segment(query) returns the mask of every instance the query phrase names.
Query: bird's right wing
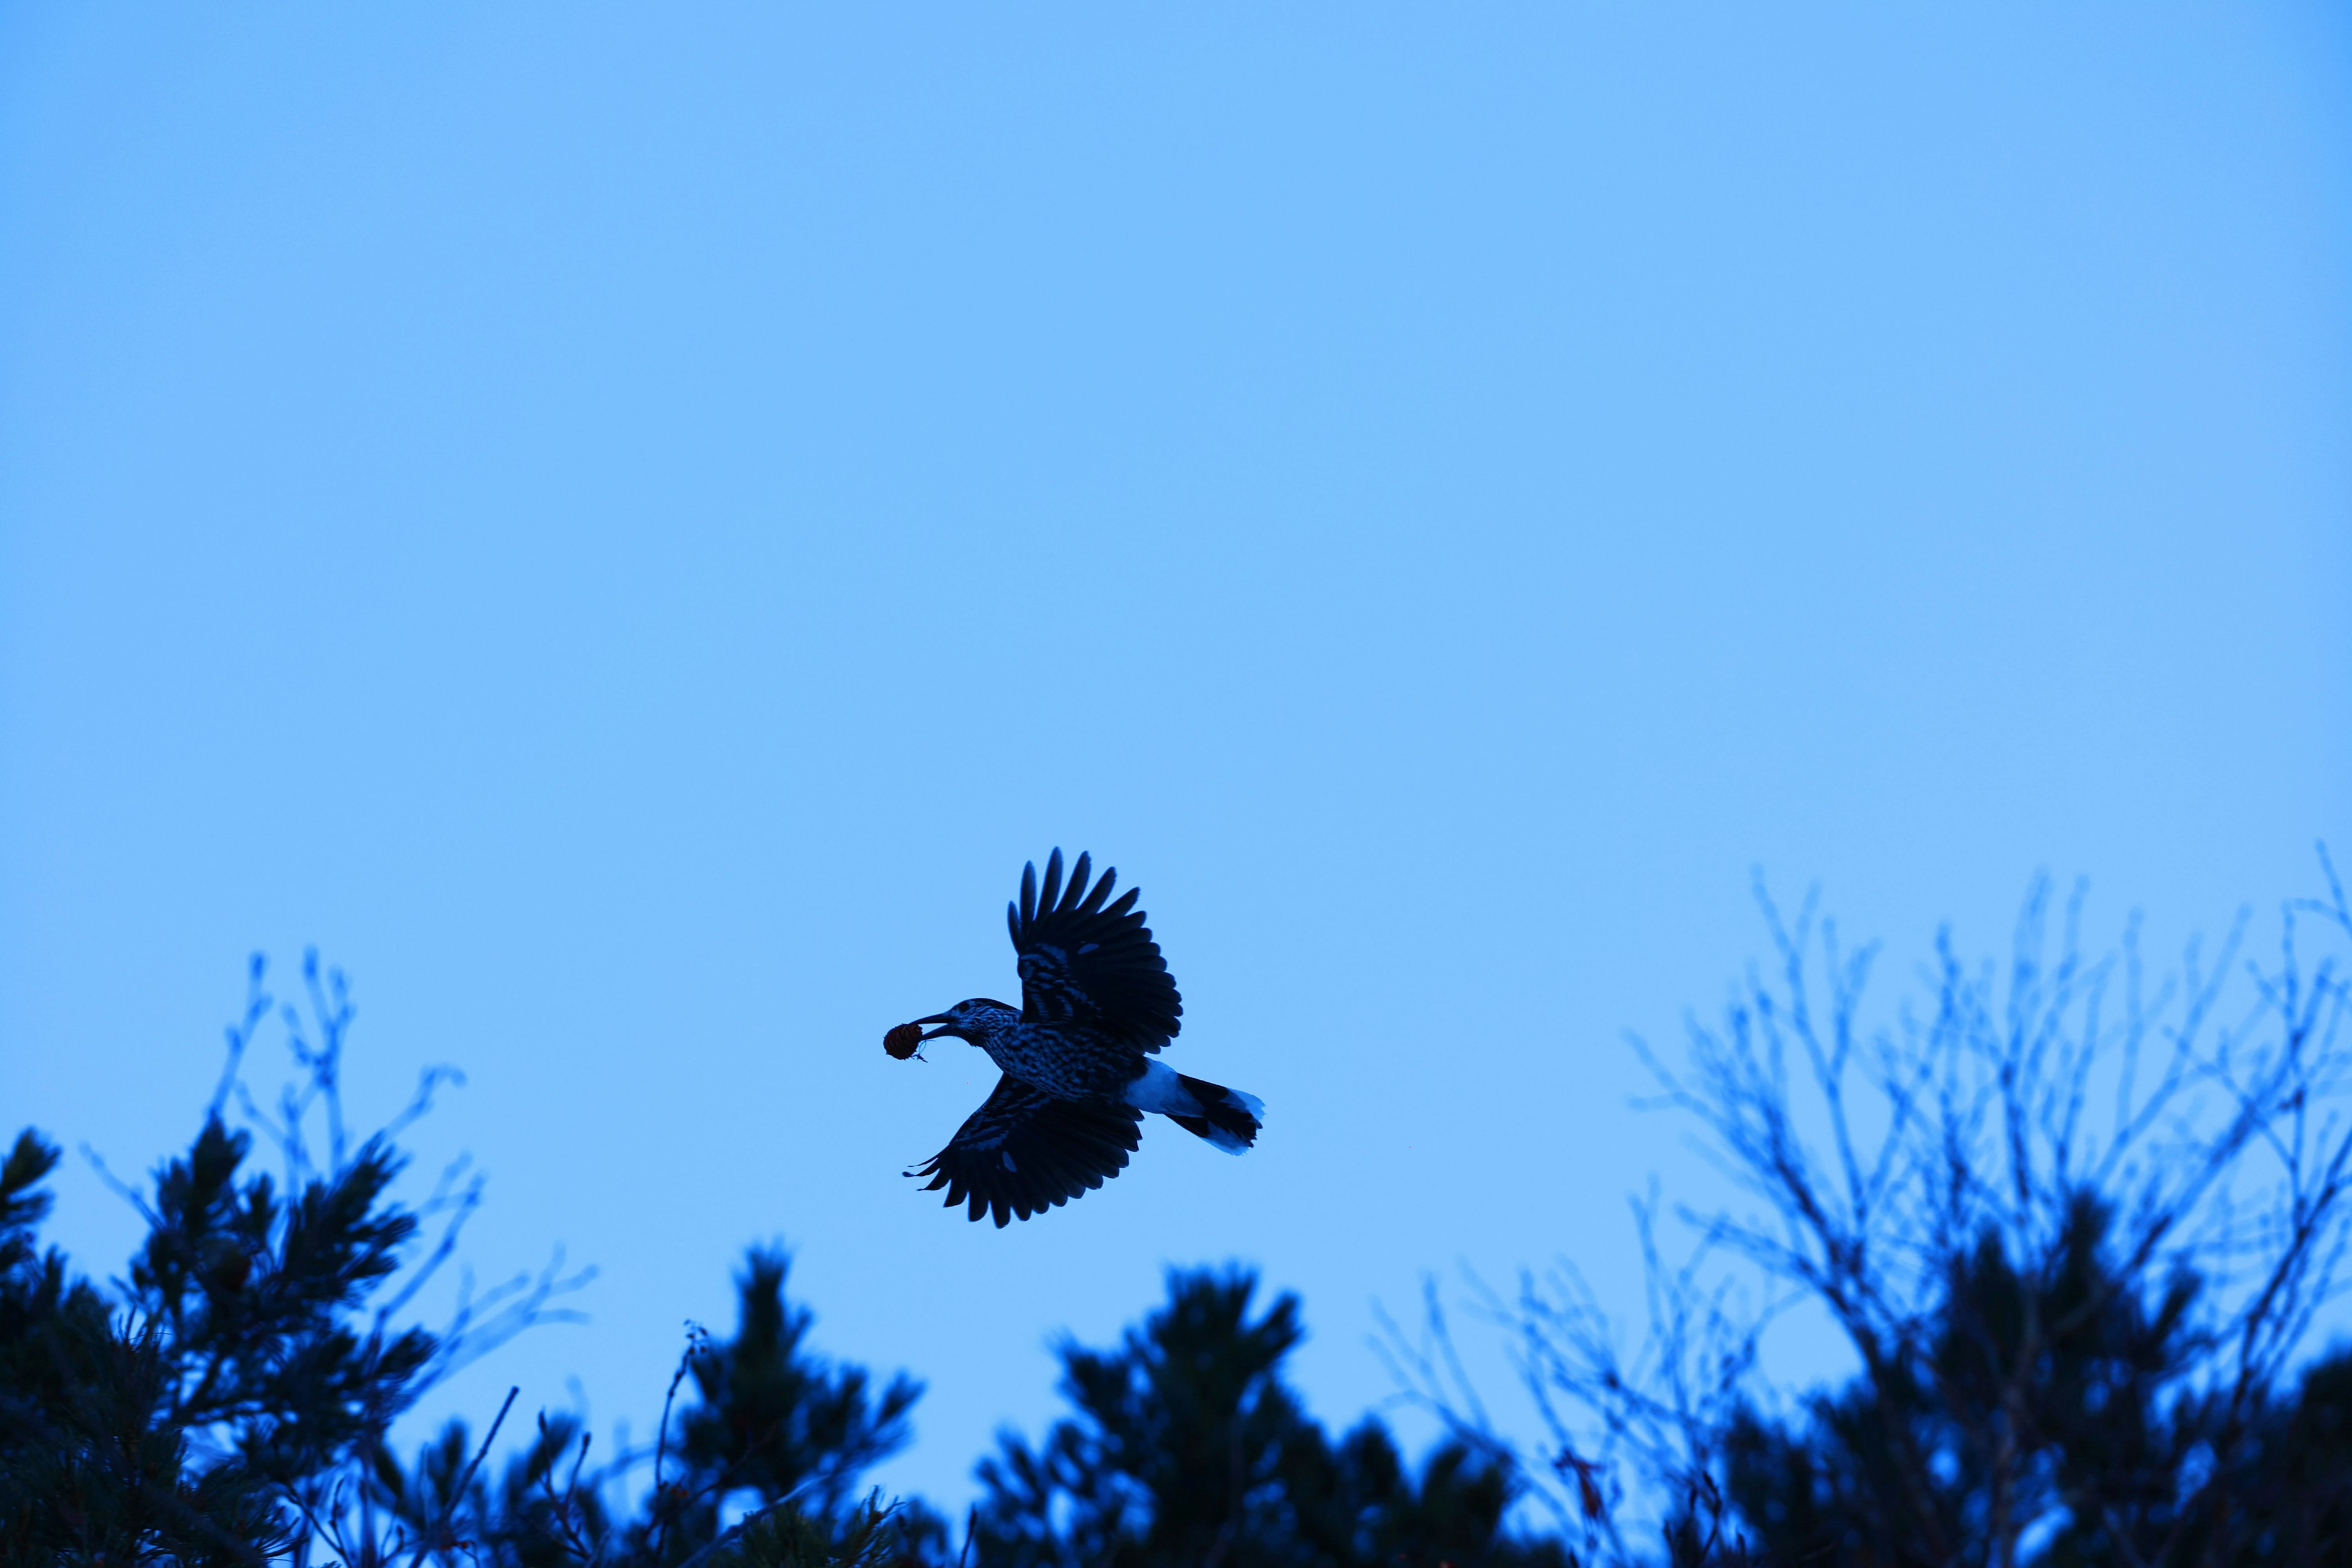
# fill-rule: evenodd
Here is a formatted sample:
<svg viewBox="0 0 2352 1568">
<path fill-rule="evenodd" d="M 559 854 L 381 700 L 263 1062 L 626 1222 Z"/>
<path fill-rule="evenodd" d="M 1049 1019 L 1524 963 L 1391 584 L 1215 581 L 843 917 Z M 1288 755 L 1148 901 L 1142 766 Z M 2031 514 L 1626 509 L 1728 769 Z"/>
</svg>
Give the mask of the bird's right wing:
<svg viewBox="0 0 2352 1568">
<path fill-rule="evenodd" d="M 1056 1100 L 1006 1075 L 981 1108 L 966 1120 L 945 1150 L 908 1175 L 931 1177 L 924 1191 L 947 1189 L 946 1205 L 968 1203 L 971 1221 L 992 1212 L 999 1228 L 1015 1217 L 1024 1219 L 1079 1196 L 1118 1173 L 1139 1144 L 1140 1111 L 1127 1105 Z"/>
</svg>

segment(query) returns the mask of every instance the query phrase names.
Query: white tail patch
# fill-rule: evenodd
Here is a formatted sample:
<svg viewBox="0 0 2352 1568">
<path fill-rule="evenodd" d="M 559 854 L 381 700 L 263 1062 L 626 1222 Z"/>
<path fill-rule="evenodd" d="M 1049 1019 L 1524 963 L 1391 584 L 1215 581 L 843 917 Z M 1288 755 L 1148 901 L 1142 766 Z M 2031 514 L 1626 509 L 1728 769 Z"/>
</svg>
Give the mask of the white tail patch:
<svg viewBox="0 0 2352 1568">
<path fill-rule="evenodd" d="M 1125 1088 L 1125 1100 L 1136 1108 L 1166 1115 L 1223 1152 L 1239 1155 L 1249 1148 L 1264 1119 L 1264 1104 L 1257 1097 L 1183 1075 L 1156 1059 L 1148 1061 L 1143 1071 Z M 1215 1104 L 1203 1104 L 1202 1096 L 1213 1098 Z"/>
<path fill-rule="evenodd" d="M 1204 1109 L 1182 1088 L 1179 1074 L 1164 1061 L 1155 1058 L 1148 1059 L 1144 1071 L 1129 1082 L 1125 1090 L 1126 1101 L 1140 1110 L 1157 1113 L 1199 1116 Z"/>
</svg>

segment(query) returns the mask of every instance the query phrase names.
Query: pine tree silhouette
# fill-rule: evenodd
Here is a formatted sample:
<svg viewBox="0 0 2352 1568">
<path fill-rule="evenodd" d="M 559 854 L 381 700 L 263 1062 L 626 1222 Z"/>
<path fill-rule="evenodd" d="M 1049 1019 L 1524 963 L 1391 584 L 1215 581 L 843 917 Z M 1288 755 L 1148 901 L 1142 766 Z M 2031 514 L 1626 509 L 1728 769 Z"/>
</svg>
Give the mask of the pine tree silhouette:
<svg viewBox="0 0 2352 1568">
<path fill-rule="evenodd" d="M 58 1149 L 26 1131 L 0 1164 L 0 1563 L 227 1564 L 315 1560 L 361 1568 L 845 1568 L 940 1560 L 946 1532 L 926 1511 L 854 1496 L 861 1471 L 905 1443 L 918 1385 L 900 1376 L 876 1391 L 864 1369 L 824 1363 L 805 1348 L 811 1314 L 786 1300 L 782 1256 L 755 1253 L 741 1281 L 742 1321 L 735 1340 L 695 1342 L 679 1371 L 695 1384 L 673 1447 L 615 1456 L 591 1468 L 587 1436 L 571 1416 L 546 1416 L 493 1487 L 484 1464 L 515 1397 L 479 1442 L 453 1422 L 404 1466 L 393 1450 L 392 1426 L 439 1376 L 515 1332 L 562 1314 L 550 1302 L 585 1279 L 558 1267 L 461 1302 L 440 1331 L 396 1321 L 454 1248 L 482 1187 L 460 1163 L 418 1208 L 394 1196 L 405 1160 L 391 1132 L 348 1139 L 337 1087 L 352 1009 L 342 979 L 307 962 L 308 1016 L 284 1015 L 299 1079 L 267 1111 L 242 1092 L 242 1059 L 257 1030 L 275 1015 L 257 959 L 221 1088 L 189 1149 L 133 1192 L 148 1228 L 120 1289 L 101 1291 L 37 1240 Z M 285 1181 L 252 1169 L 257 1128 L 284 1158 Z M 630 1512 L 631 1479 L 664 1460 L 642 1511 Z M 435 1069 L 394 1130 L 423 1114 L 445 1072 Z M 718 1529 L 730 1499 L 752 1510 L 734 1530 Z M 234 1098 L 253 1127 L 232 1131 L 225 1117 Z"/>
<path fill-rule="evenodd" d="M 1056 1424 L 1036 1450 L 1011 1436 L 979 1471 L 984 1490 L 976 1538 L 979 1560 L 990 1568 L 1257 1568 L 1389 1564 L 1502 1568 L 1567 1563 L 1557 1546 L 1515 1541 L 1502 1528 L 1513 1490 L 1503 1465 L 1452 1444 L 1432 1457 L 1416 1485 L 1383 1427 L 1369 1419 L 1335 1446 L 1279 1377 L 1283 1362 L 1303 1339 L 1297 1298 L 1284 1293 L 1253 1320 L 1254 1275 L 1238 1271 L 1172 1274 L 1167 1303 L 1108 1352 L 1065 1345 L 1063 1389 L 1077 1414 Z"/>
<path fill-rule="evenodd" d="M 1995 1560 L 1986 1522 L 2000 1511 L 2063 1521 L 2036 1543 L 2032 1560 L 2046 1568 L 2083 1568 L 2119 1562 L 2352 1563 L 2352 1356 L 2337 1355 L 2310 1368 L 2295 1398 L 2268 1398 L 2243 1412 L 2188 1384 L 2204 1353 L 2192 1310 L 2202 1282 L 2178 1272 L 2152 1292 L 2136 1291 L 2111 1258 L 2106 1205 L 2079 1194 L 2053 1268 L 2042 1279 L 2021 1271 L 1994 1237 L 1984 1237 L 1952 1277 L 1939 1310 L 1911 1353 L 1882 1378 L 1814 1394 L 1787 1421 L 1742 1409 L 1726 1437 L 1727 1493 L 1767 1562 L 1857 1562 L 1929 1568 Z M 2217 1451 L 2242 1453 L 2242 1475 L 2185 1512 L 2195 1473 Z M 1993 1443 L 2012 1445 L 2008 1472 L 2024 1478 L 2017 1496 L 2000 1496 Z M 2224 1438 L 2223 1424 L 2251 1423 L 2253 1439 Z M 1894 1462 L 1903 1453 L 1926 1457 L 1915 1473 Z M 2026 1366 L 2021 1395 L 2010 1369 Z"/>
</svg>

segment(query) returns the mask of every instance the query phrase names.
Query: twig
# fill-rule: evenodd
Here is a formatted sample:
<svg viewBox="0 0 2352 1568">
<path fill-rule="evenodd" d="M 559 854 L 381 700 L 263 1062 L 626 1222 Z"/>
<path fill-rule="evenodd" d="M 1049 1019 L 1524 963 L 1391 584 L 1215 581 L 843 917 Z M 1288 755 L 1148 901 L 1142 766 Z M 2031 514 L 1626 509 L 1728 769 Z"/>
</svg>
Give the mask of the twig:
<svg viewBox="0 0 2352 1568">
<path fill-rule="evenodd" d="M 456 1486 L 445 1500 L 443 1507 L 431 1532 L 420 1535 L 413 1562 L 421 1564 L 426 1552 L 441 1550 L 440 1542 L 446 1533 L 450 1520 L 459 1501 L 465 1495 L 520 1392 L 519 1386 L 511 1386 L 495 1419 Z"/>
</svg>

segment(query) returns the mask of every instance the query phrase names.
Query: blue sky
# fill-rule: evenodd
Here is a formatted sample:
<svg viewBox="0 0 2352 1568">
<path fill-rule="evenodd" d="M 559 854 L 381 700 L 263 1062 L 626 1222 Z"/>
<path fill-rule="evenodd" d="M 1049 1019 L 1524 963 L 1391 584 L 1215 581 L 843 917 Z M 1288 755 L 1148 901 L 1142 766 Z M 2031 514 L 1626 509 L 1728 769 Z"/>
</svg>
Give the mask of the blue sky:
<svg viewBox="0 0 2352 1568">
<path fill-rule="evenodd" d="M 585 1327 L 546 1330 L 450 1387 L 432 1413 L 590 1396 L 598 1422 L 651 1420 L 686 1318 L 723 1322 L 741 1247 L 784 1239 L 827 1349 L 927 1378 L 919 1445 L 887 1478 L 953 1503 L 993 1426 L 1052 1412 L 1050 1336 L 1106 1337 L 1155 1298 L 1164 1264 L 1244 1258 L 1307 1298 L 1302 1384 L 1339 1418 L 1389 1392 L 1364 1337 L 1428 1268 L 1508 1272 L 1564 1252 L 1620 1289 L 1633 1255 L 1622 1197 L 1647 1176 L 1705 1182 L 1668 1125 L 1631 1113 L 1626 1029 L 1667 1037 L 1761 946 L 1747 879 L 1808 886 L 1906 963 L 1945 918 L 1990 948 L 2036 870 L 2092 877 L 2106 930 L 2135 907 L 2171 935 L 2313 887 L 2312 840 L 2352 840 L 2352 42 L 2326 5 L 1592 5 L 12 7 L 0 15 L 0 1104 L 136 1170 L 190 1133 L 256 948 L 289 978 L 306 943 L 352 973 L 361 1006 L 352 1098 L 387 1113 L 425 1062 L 460 1063 L 471 1081 L 420 1134 L 428 1161 L 469 1149 L 493 1175 L 473 1255 L 485 1272 L 537 1263 L 553 1242 L 602 1268 Z M 1265 1097 L 1266 1140 L 1236 1162 L 1162 1128 L 1103 1193 L 1009 1232 L 967 1226 L 898 1175 L 940 1145 L 993 1076 L 971 1051 L 902 1067 L 877 1048 L 888 1024 L 1013 984 L 1000 916 L 1024 860 L 1083 847 L 1141 885 L 1187 1001 L 1176 1065 Z M 58 1236 L 110 1268 L 135 1223 L 79 1163 L 64 1175 Z"/>
</svg>

